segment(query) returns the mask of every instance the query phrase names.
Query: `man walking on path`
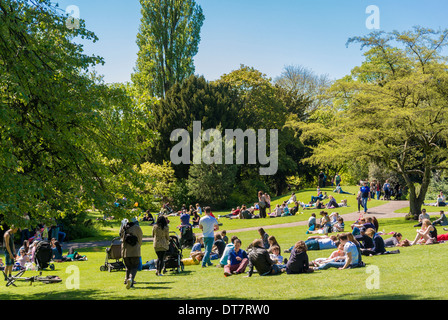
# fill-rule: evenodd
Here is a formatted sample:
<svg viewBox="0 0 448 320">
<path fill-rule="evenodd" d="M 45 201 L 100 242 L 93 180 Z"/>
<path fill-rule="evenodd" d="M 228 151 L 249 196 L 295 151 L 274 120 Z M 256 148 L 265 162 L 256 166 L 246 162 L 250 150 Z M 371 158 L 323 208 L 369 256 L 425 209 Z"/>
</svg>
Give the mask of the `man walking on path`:
<svg viewBox="0 0 448 320">
<path fill-rule="evenodd" d="M 368 185 L 366 181 L 365 182 L 364 180 L 363 185 L 360 189 L 361 193 L 362 206 L 364 207 L 364 213 L 367 214 L 367 203 L 370 199 L 371 195 L 370 191 L 370 187 Z"/>
<path fill-rule="evenodd" d="M 215 218 L 210 215 L 211 211 L 210 207 L 205 207 L 205 216 L 200 219 L 199 223 L 199 227 L 203 232 L 203 237 L 205 249 L 205 253 L 202 262 L 202 267 L 211 266 L 212 264 L 210 258 L 211 253 L 214 241 L 214 232 L 219 230 L 218 222 Z"/>
</svg>

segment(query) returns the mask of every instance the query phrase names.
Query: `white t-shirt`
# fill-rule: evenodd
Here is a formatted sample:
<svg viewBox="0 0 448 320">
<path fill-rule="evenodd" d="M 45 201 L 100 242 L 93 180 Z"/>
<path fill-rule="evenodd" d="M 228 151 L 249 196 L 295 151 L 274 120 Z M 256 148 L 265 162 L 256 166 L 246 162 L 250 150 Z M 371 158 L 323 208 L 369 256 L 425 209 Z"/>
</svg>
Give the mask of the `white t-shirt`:
<svg viewBox="0 0 448 320">
<path fill-rule="evenodd" d="M 352 257 L 352 261 L 351 263 L 352 265 L 360 263 L 359 262 L 359 253 L 356 245 L 353 243 L 349 241 L 344 245 L 344 251 L 347 255 L 348 252 L 350 252 Z"/>
<path fill-rule="evenodd" d="M 214 218 L 210 216 L 206 215 L 200 219 L 199 224 L 203 226 L 203 236 L 206 237 L 214 237 L 214 226 L 217 225 L 218 225 L 218 221 Z"/>
</svg>

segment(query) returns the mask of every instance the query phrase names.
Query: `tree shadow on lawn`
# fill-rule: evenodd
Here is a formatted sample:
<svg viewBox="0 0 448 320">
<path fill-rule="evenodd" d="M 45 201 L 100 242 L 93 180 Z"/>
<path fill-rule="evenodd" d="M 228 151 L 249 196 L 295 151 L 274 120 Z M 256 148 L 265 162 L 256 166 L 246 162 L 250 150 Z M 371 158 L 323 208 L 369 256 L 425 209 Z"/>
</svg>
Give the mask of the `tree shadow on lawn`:
<svg viewBox="0 0 448 320">
<path fill-rule="evenodd" d="M 299 300 L 418 300 L 422 299 L 421 296 L 412 294 L 377 294 L 373 293 L 365 294 L 357 294 L 351 293 L 338 295 L 334 295 L 330 297 L 326 296 L 316 296 L 305 298 Z M 437 299 L 435 296 L 433 299 Z"/>
</svg>

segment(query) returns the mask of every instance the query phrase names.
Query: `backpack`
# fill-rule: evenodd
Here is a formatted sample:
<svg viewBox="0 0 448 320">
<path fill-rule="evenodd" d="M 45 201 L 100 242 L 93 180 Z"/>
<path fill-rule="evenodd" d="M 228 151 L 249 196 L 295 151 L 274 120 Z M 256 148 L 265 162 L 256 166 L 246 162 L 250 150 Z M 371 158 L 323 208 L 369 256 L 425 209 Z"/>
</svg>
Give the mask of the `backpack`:
<svg viewBox="0 0 448 320">
<path fill-rule="evenodd" d="M 135 225 L 133 224 L 135 223 L 131 222 L 127 224 L 124 227 L 124 231 L 125 233 L 124 238 L 124 242 L 132 246 L 135 246 L 138 242 L 138 238 L 136 235 L 129 233 L 128 232 L 129 228 L 130 228 Z"/>
</svg>

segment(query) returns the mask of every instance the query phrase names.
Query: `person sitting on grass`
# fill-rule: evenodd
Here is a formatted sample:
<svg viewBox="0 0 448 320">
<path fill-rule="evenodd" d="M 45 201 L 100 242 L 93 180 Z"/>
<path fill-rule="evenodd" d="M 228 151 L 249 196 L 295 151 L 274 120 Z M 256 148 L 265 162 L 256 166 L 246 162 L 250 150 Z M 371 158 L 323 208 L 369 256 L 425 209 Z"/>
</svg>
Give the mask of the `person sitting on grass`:
<svg viewBox="0 0 448 320">
<path fill-rule="evenodd" d="M 291 252 L 290 257 L 286 264 L 286 274 L 293 274 L 310 273 L 314 271 L 309 265 L 309 258 L 307 254 L 307 247 L 304 241 L 298 241 L 295 245 Z"/>
<path fill-rule="evenodd" d="M 28 254 L 26 254 L 25 249 L 21 249 L 15 261 L 16 262 L 16 266 L 19 266 L 18 270 L 23 270 L 25 267 L 26 263 L 30 263 L 31 261 L 31 260 Z"/>
<path fill-rule="evenodd" d="M 314 231 L 308 231 L 308 233 L 313 234 L 323 234 L 327 235 L 328 233 L 332 231 L 331 225 L 331 221 L 326 211 L 321 211 L 320 213 L 321 217 L 319 227 L 320 227 L 318 230 Z"/>
<path fill-rule="evenodd" d="M 338 208 L 339 206 L 335 198 L 331 195 L 329 197 L 329 201 L 326 206 L 327 209 L 334 208 Z"/>
<path fill-rule="evenodd" d="M 356 240 L 360 243 L 360 247 L 363 249 L 368 249 L 373 248 L 374 244 L 372 238 L 371 238 L 365 233 L 367 229 L 363 226 L 359 228 L 359 234 L 358 234 L 354 236 Z"/>
<path fill-rule="evenodd" d="M 282 212 L 281 217 L 285 217 L 291 215 L 290 211 L 287 204 L 283 203 L 282 205 L 282 209 L 283 213 Z"/>
<path fill-rule="evenodd" d="M 279 246 L 277 245 L 273 245 L 268 252 L 270 251 L 270 255 L 271 259 L 277 263 L 281 268 L 285 268 L 284 261 L 285 259 L 280 254 L 281 251 Z"/>
<path fill-rule="evenodd" d="M 310 234 L 309 233 L 316 230 L 317 226 L 316 219 L 316 215 L 315 213 L 311 213 L 311 215 L 309 219 L 308 220 L 308 229 L 306 233 L 306 234 Z"/>
<path fill-rule="evenodd" d="M 234 248 L 229 254 L 229 264 L 224 266 L 224 275 L 227 277 L 233 274 L 239 274 L 244 273 L 249 262 L 248 256 L 246 252 L 241 248 L 241 244 L 242 244 L 240 239 L 235 239 L 234 244 Z"/>
<path fill-rule="evenodd" d="M 220 263 L 216 266 L 219 267 L 223 267 L 228 264 L 229 255 L 234 249 L 234 242 L 239 238 L 236 236 L 232 236 L 230 241 L 231 242 L 226 245 L 222 256 L 220 260 Z"/>
<path fill-rule="evenodd" d="M 430 216 L 431 215 L 427 214 L 426 209 L 423 208 L 421 211 L 421 215 L 420 213 L 418 220 L 418 224 L 414 225 L 414 227 L 420 227 L 422 226 L 422 222 L 425 218 L 426 219 L 430 220 Z"/>
<path fill-rule="evenodd" d="M 321 200 L 322 201 L 324 196 L 323 195 L 322 191 L 318 191 L 318 195 L 316 196 L 312 196 L 311 199 L 311 203 L 315 203 L 316 202 L 319 200 Z"/>
<path fill-rule="evenodd" d="M 283 210 L 282 208 L 278 203 L 274 209 L 274 211 L 270 214 L 269 215 L 270 218 L 281 217 Z"/>
<path fill-rule="evenodd" d="M 338 217 L 337 220 L 337 221 L 332 227 L 332 231 L 335 232 L 343 232 L 345 228 L 344 219 L 342 217 Z"/>
<path fill-rule="evenodd" d="M 198 228 L 199 226 L 200 219 L 201 217 L 195 209 L 192 213 L 191 217 L 192 221 L 192 227 L 194 228 Z"/>
<path fill-rule="evenodd" d="M 190 258 L 191 258 L 195 261 L 202 261 L 203 255 L 204 257 L 204 252 L 202 252 L 203 242 L 203 238 L 204 237 L 200 236 L 196 238 L 196 242 L 193 246 L 190 253 Z"/>
<path fill-rule="evenodd" d="M 264 276 L 280 274 L 285 271 L 279 267 L 270 257 L 268 251 L 264 248 L 262 239 L 257 239 L 252 242 L 252 249 L 248 256 L 249 258 L 249 269 L 247 277 L 251 277 L 254 272 L 254 268 L 260 276 Z"/>
<path fill-rule="evenodd" d="M 434 226 L 438 224 L 442 226 L 447 226 L 448 224 L 448 220 L 445 214 L 444 215 L 444 211 L 440 211 L 440 218 L 434 221 L 432 224 Z"/>
<path fill-rule="evenodd" d="M 224 252 L 226 245 L 224 241 L 223 242 L 222 237 L 220 234 L 216 234 L 215 236 L 215 240 L 213 244 L 212 252 L 210 258 L 212 260 L 216 260 L 221 258 Z"/>
<path fill-rule="evenodd" d="M 381 236 L 377 233 L 376 233 L 374 229 L 370 228 L 366 230 L 366 235 L 373 239 L 374 244 L 373 248 L 369 249 L 361 249 L 361 254 L 371 256 L 375 255 L 392 254 L 400 253 L 400 251 L 399 250 L 391 251 L 386 251 L 385 244 L 385 243 Z"/>
<path fill-rule="evenodd" d="M 336 251 L 333 251 L 329 258 L 318 258 L 312 261 L 311 260 L 311 265 L 315 267 L 318 267 L 329 262 L 334 261 L 344 261 L 345 259 L 344 246 L 341 242 L 339 245 Z"/>
<path fill-rule="evenodd" d="M 337 212 L 332 212 L 329 216 L 330 222 L 332 226 L 337 223 L 337 219 L 339 218 L 339 213 Z"/>
<path fill-rule="evenodd" d="M 268 238 L 269 246 L 268 252 L 271 253 L 272 253 L 272 248 L 276 246 L 280 248 L 280 246 L 278 242 L 275 237 L 276 236 L 271 236 Z"/>
<path fill-rule="evenodd" d="M 362 261 L 356 244 L 349 240 L 349 234 L 345 233 L 340 235 L 339 239 L 340 243 L 344 246 L 344 250 L 345 258 L 343 261 L 331 261 L 319 266 L 314 270 L 325 270 L 333 267 L 342 270 L 349 268 L 357 267 L 361 266 Z"/>
<path fill-rule="evenodd" d="M 428 219 L 423 219 L 422 224 L 422 228 L 417 230 L 417 234 L 415 239 L 411 243 L 411 245 L 420 244 L 431 244 L 436 243 L 437 239 L 437 229 L 432 225 L 430 220 Z"/>
<path fill-rule="evenodd" d="M 360 228 L 363 227 L 367 230 L 369 228 L 371 228 L 375 230 L 376 231 L 377 230 L 374 224 L 373 223 L 373 219 L 370 217 L 366 217 L 368 218 L 362 218 L 357 222 L 351 225 L 352 230 L 352 234 L 355 236 L 360 234 Z"/>
<path fill-rule="evenodd" d="M 270 245 L 268 239 L 269 239 L 269 235 L 267 234 L 263 228 L 259 228 L 258 231 L 260 235 L 263 245 L 265 249 L 269 249 Z"/>
<path fill-rule="evenodd" d="M 294 206 L 295 207 L 291 208 L 290 213 L 291 215 L 295 215 L 299 213 L 299 205 L 298 201 L 296 201 L 294 202 Z"/>
</svg>

